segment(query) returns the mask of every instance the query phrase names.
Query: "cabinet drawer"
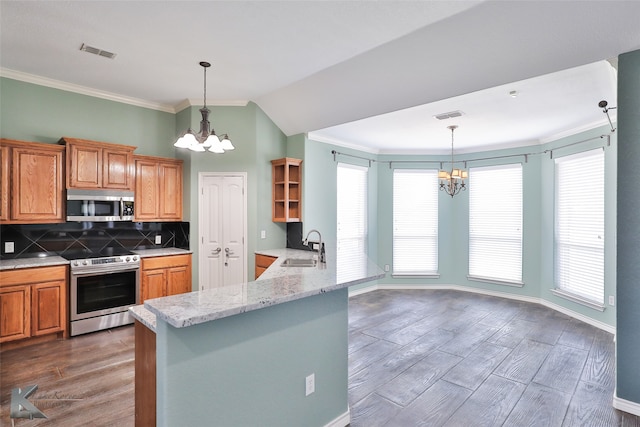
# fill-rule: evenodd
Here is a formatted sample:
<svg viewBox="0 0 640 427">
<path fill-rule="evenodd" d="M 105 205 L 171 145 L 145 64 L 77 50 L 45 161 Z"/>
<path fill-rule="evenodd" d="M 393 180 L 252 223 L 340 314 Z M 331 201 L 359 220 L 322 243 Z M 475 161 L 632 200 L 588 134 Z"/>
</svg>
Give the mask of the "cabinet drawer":
<svg viewBox="0 0 640 427">
<path fill-rule="evenodd" d="M 190 260 L 191 254 L 186 255 L 179 255 L 165 256 L 145 258 L 142 259 L 142 269 L 145 270 L 163 268 L 182 266 L 190 265 Z"/>
<path fill-rule="evenodd" d="M 0 287 L 16 285 L 22 285 L 40 282 L 48 282 L 56 280 L 61 280 L 66 281 L 66 276 L 67 266 L 65 265 L 36 268 L 30 268 L 0 271 Z"/>
</svg>

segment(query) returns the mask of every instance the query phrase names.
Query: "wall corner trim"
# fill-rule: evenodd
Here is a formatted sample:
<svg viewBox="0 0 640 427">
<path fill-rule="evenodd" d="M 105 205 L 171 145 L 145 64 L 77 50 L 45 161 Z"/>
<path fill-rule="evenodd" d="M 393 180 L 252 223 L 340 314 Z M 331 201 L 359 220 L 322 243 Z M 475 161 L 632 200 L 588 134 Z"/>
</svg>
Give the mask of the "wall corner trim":
<svg viewBox="0 0 640 427">
<path fill-rule="evenodd" d="M 640 416 L 640 403 L 629 401 L 618 397 L 616 393 L 614 393 L 613 400 L 613 407 L 616 409 L 638 416 Z"/>
<path fill-rule="evenodd" d="M 350 423 L 350 411 L 348 408 L 347 411 L 336 418 L 324 426 L 327 427 L 345 427 L 349 425 Z"/>
</svg>

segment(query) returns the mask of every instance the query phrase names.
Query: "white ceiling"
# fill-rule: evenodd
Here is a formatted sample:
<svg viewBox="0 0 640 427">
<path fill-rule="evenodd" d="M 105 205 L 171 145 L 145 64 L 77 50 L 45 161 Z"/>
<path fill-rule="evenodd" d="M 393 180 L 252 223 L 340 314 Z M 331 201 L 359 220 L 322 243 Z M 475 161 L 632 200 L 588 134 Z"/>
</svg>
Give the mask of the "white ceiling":
<svg viewBox="0 0 640 427">
<path fill-rule="evenodd" d="M 61 87 L 174 112 L 186 106 L 185 100 L 197 105 L 202 101 L 202 69 L 197 62 L 204 60 L 213 63 L 207 74 L 208 105 L 256 102 L 287 136 L 310 131 L 315 138 L 384 153 L 436 153 L 446 151 L 451 144 L 448 124 L 457 124 L 456 149 L 465 150 L 542 142 L 556 136 L 606 123 L 606 118 L 596 104 L 603 99 L 616 106 L 615 70 L 604 60 L 640 48 L 640 2 L 632 1 L 127 1 L 0 1 L 0 71 L 4 76 Z M 113 60 L 79 51 L 83 43 L 118 54 Z M 464 111 L 464 117 L 437 122 L 432 115 L 453 110 Z M 512 89 L 520 93 L 516 99 L 507 95 Z"/>
</svg>

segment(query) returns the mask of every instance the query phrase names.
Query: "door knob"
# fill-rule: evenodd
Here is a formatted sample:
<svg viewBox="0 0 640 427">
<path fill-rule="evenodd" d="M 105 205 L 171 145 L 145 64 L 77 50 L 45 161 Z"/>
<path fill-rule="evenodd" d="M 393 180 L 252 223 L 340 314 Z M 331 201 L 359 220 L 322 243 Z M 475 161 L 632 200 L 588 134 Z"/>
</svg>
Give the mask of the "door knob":
<svg viewBox="0 0 640 427">
<path fill-rule="evenodd" d="M 212 250 L 212 255 L 216 255 L 220 253 L 221 252 L 221 248 L 219 247 L 214 250 Z"/>
</svg>

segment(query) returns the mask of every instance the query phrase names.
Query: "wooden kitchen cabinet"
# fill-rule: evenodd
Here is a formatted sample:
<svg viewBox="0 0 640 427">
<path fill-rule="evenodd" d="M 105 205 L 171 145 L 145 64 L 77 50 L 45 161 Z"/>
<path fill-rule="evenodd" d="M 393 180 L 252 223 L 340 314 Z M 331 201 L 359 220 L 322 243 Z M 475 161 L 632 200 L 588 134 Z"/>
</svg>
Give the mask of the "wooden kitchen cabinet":
<svg viewBox="0 0 640 427">
<path fill-rule="evenodd" d="M 272 164 L 272 222 L 301 222 L 302 204 L 301 196 L 302 182 L 302 172 L 301 168 L 302 160 L 291 158 L 283 158 L 270 161 Z"/>
<path fill-rule="evenodd" d="M 54 144 L 47 144 L 3 139 L 0 141 L 2 161 L 1 186 L 0 221 L 4 223 L 56 223 L 65 221 L 64 210 L 64 175 L 63 156 L 64 148 Z"/>
<path fill-rule="evenodd" d="M 30 337 L 30 292 L 31 288 L 28 284 L 18 286 L 0 286 L 0 342 L 22 339 Z"/>
<path fill-rule="evenodd" d="M 182 181 L 183 167 L 182 160 L 145 156 L 135 156 L 135 221 L 182 221 L 182 205 L 183 185 Z"/>
<path fill-rule="evenodd" d="M 68 267 L 63 265 L 50 267 L 18 269 L 0 271 L 0 342 L 6 342 L 56 333 L 66 334 L 67 328 L 67 298 L 66 294 L 68 274 Z"/>
<path fill-rule="evenodd" d="M 10 217 L 9 210 L 10 166 L 9 152 L 10 148 L 7 146 L 2 145 L 0 148 L 0 221 L 7 221 Z"/>
<path fill-rule="evenodd" d="M 120 189 L 132 191 L 134 189 L 133 162 L 133 153 L 136 147 L 124 145 L 100 142 L 67 137 L 63 137 L 60 141 L 66 148 L 66 160 L 67 174 L 66 187 L 80 189 Z"/>
<path fill-rule="evenodd" d="M 192 257 L 191 253 L 184 255 L 179 255 L 156 257 L 142 258 L 141 269 L 141 284 L 140 303 L 142 303 L 147 299 L 155 298 L 173 295 L 192 291 L 191 261 Z"/>
<path fill-rule="evenodd" d="M 255 254 L 255 279 L 257 279 L 272 263 L 276 261 L 277 257 L 275 257 L 259 254 Z"/>
</svg>

